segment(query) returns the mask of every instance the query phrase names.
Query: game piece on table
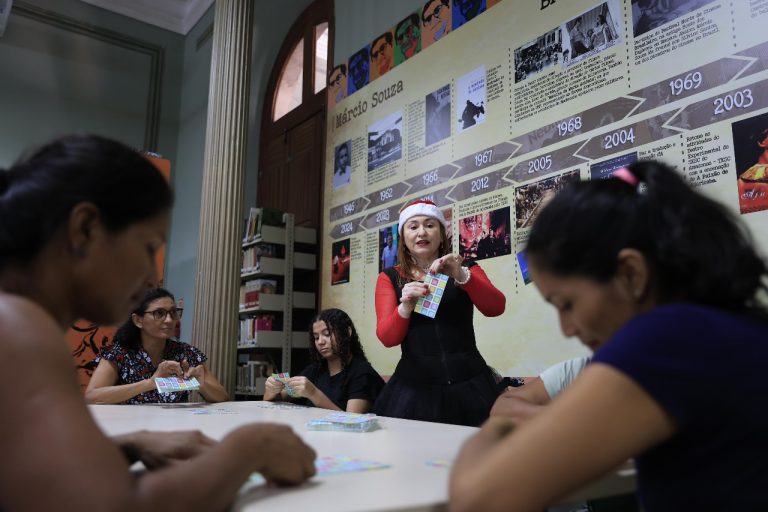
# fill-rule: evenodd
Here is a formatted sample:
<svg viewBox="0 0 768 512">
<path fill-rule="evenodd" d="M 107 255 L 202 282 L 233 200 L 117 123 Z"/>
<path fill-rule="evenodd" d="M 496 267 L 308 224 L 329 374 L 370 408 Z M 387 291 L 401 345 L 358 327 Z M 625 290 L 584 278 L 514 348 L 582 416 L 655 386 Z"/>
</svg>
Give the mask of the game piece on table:
<svg viewBox="0 0 768 512">
<path fill-rule="evenodd" d="M 339 455 L 320 457 L 315 461 L 318 476 L 323 476 L 353 472 L 387 468 L 391 465 L 369 460 L 365 460 Z"/>
<path fill-rule="evenodd" d="M 426 465 L 434 467 L 450 468 L 454 462 L 448 459 L 432 459 L 425 462 Z"/>
<path fill-rule="evenodd" d="M 375 461 L 359 459 L 351 457 L 339 455 L 330 456 L 318 457 L 315 462 L 317 471 L 316 476 L 321 477 L 352 472 L 364 471 L 389 468 L 391 465 Z M 252 473 L 247 482 L 248 485 L 258 485 L 266 483 L 266 479 L 259 473 Z"/>
</svg>

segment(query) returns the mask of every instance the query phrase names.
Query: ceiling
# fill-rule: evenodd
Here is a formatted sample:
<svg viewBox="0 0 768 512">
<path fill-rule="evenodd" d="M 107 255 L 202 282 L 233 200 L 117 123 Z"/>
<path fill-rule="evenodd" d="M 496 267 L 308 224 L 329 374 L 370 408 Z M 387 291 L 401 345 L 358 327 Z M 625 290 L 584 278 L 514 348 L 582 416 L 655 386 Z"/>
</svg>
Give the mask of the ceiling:
<svg viewBox="0 0 768 512">
<path fill-rule="evenodd" d="M 80 0 L 86 3 L 174 32 L 179 34 L 186 35 L 205 13 L 215 0 Z"/>
</svg>

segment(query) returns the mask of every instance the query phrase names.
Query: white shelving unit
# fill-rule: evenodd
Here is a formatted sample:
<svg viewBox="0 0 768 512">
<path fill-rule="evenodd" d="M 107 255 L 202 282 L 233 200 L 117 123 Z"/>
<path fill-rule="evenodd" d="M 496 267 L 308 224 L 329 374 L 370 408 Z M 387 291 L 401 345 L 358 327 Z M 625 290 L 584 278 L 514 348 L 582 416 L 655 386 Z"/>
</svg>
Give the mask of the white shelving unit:
<svg viewBox="0 0 768 512">
<path fill-rule="evenodd" d="M 237 341 L 238 357 L 238 372 L 244 366 L 239 362 L 241 354 L 248 351 L 257 352 L 261 349 L 280 350 L 280 364 L 284 372 L 291 368 L 291 352 L 293 348 L 307 348 L 309 343 L 306 331 L 295 331 L 293 323 L 294 309 L 314 310 L 316 306 L 316 293 L 294 291 L 294 279 L 296 271 L 311 271 L 317 268 L 316 254 L 294 251 L 296 243 L 315 246 L 317 234 L 315 229 L 294 226 L 294 215 L 286 213 L 283 217 L 283 227 L 264 225 L 254 239 L 242 244 L 243 252 L 260 244 L 282 245 L 284 249 L 284 258 L 261 256 L 255 268 L 242 268 L 240 278 L 242 284 L 255 279 L 274 279 L 282 281 L 282 294 L 259 293 L 258 306 L 239 309 L 240 320 L 259 313 L 267 313 L 282 317 L 282 330 L 259 330 L 254 332 L 252 338 L 244 339 L 240 333 Z M 247 378 L 238 373 L 237 395 L 250 397 L 263 395 L 265 378 L 258 376 Z M 249 361 L 242 373 L 263 370 L 262 365 Z"/>
</svg>

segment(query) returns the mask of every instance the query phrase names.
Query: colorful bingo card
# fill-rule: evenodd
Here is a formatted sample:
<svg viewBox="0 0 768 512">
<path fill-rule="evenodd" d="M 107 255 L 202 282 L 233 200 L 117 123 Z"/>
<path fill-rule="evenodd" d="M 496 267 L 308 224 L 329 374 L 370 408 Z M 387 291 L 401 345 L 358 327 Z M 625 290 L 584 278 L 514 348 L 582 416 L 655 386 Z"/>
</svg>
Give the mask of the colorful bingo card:
<svg viewBox="0 0 768 512">
<path fill-rule="evenodd" d="M 284 372 L 282 373 L 273 373 L 272 376 L 277 380 L 283 383 L 286 391 L 290 397 L 298 398 L 298 395 L 294 391 L 288 384 L 288 380 L 291 378 L 289 372 Z"/>
<path fill-rule="evenodd" d="M 423 280 L 429 287 L 429 291 L 427 295 L 418 299 L 414 310 L 415 312 L 429 317 L 434 318 L 449 278 L 446 274 L 427 274 Z"/>
<path fill-rule="evenodd" d="M 200 385 L 196 378 L 192 377 L 191 379 L 184 379 L 176 377 L 170 377 L 168 378 L 156 378 L 155 382 L 158 392 L 164 394 L 175 392 L 188 391 L 196 390 L 200 388 Z"/>
</svg>

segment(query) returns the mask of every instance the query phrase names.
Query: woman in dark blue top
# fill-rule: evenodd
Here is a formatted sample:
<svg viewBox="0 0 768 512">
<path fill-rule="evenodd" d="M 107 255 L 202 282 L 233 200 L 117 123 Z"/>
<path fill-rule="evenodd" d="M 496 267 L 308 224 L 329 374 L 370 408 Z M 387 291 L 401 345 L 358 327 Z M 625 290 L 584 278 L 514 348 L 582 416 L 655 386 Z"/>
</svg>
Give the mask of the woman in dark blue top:
<svg viewBox="0 0 768 512">
<path fill-rule="evenodd" d="M 557 309 L 563 334 L 577 337 L 595 351 L 593 361 L 567 390 L 540 415 L 511 433 L 510 420 L 492 419 L 463 448 L 452 472 L 451 510 L 539 510 L 558 497 L 635 456 L 638 472 L 638 493 L 644 511 L 714 510 L 765 511 L 768 476 L 768 380 L 763 377 L 768 354 L 768 318 L 764 307 L 766 267 L 743 228 L 723 206 L 691 189 L 675 170 L 656 162 L 641 162 L 615 172 L 612 179 L 581 182 L 563 190 L 542 211 L 531 232 L 526 253 L 532 278 L 543 297 Z"/>
<path fill-rule="evenodd" d="M 310 353 L 313 362 L 303 370 L 299 376 L 291 377 L 286 383 L 270 376 L 266 382 L 264 399 L 269 401 L 282 400 L 293 400 L 297 403 L 328 409 L 360 413 L 368 412 L 384 385 L 384 381 L 368 362 L 351 318 L 344 311 L 337 309 L 328 309 L 320 312 L 312 322 Z"/>
</svg>

